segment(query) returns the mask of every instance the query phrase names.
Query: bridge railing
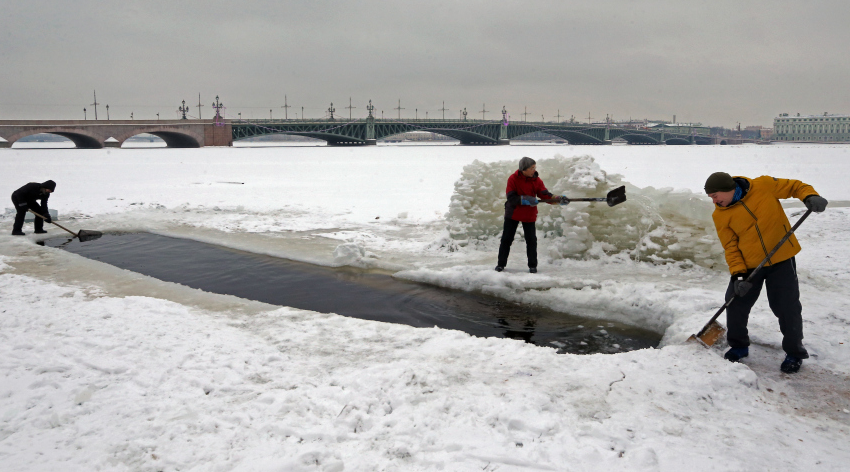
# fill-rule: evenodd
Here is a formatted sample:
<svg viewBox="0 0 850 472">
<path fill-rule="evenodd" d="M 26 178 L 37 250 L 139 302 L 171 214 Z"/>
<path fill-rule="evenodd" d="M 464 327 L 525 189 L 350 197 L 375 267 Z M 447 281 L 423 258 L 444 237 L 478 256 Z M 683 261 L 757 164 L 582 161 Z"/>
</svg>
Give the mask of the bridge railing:
<svg viewBox="0 0 850 472">
<path fill-rule="evenodd" d="M 549 121 L 541 122 L 513 120 L 508 124 L 547 127 L 566 127 L 576 130 L 596 130 L 606 128 L 610 129 L 634 131 L 641 134 L 660 133 L 662 130 L 650 128 L 638 127 L 631 125 L 605 124 L 592 123 L 588 124 L 573 122 L 559 122 Z M 336 126 L 366 122 L 368 118 L 359 118 L 335 117 L 334 119 L 326 118 L 261 119 L 230 119 L 231 124 L 236 125 L 242 124 L 247 125 L 277 125 L 303 123 L 313 123 L 332 124 Z M 439 118 L 375 118 L 374 123 L 379 124 L 412 124 L 421 125 L 450 123 L 469 125 L 486 124 L 490 125 L 503 123 L 500 119 L 496 120 Z M 663 130 L 665 135 L 692 135 L 705 137 L 710 135 L 698 128 L 688 131 L 682 128 Z"/>
</svg>

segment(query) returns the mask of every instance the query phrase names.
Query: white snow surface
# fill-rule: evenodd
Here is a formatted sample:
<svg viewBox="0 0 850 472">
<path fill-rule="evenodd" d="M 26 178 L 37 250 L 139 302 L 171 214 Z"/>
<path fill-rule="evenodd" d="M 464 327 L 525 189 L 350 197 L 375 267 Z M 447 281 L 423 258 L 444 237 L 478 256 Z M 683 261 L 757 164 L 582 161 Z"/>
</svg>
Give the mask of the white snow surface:
<svg viewBox="0 0 850 472">
<path fill-rule="evenodd" d="M 27 182 L 53 179 L 59 184 L 49 203 L 68 227 L 111 231 L 149 231 L 330 266 L 349 265 L 391 272 L 397 277 L 494 296 L 603 320 L 616 320 L 664 333 L 661 347 L 612 355 L 571 355 L 509 339 L 479 338 L 451 330 L 414 328 L 262 304 L 167 283 L 34 243 L 35 237 L 11 238 L 11 214 L 0 217 L 0 470 L 218 471 L 467 470 L 660 470 L 846 470 L 850 459 L 850 231 L 849 147 L 837 145 L 713 146 L 527 146 L 475 147 L 426 145 L 353 148 L 299 146 L 188 150 L 154 149 L 84 150 L 0 149 L 0 187 L 10 192 Z M 797 258 L 804 311 L 805 343 L 811 355 L 797 375 L 780 374 L 781 336 L 764 295 L 750 315 L 751 355 L 739 365 L 722 360 L 723 344 L 707 349 L 684 341 L 720 307 L 728 277 L 710 221 L 711 204 L 700 191 L 706 175 L 720 170 L 753 177 L 764 174 L 804 180 L 832 202 L 826 213 L 811 216 L 797 233 L 803 249 Z M 616 208 L 578 203 L 540 210 L 540 274 L 527 274 L 522 240 L 518 237 L 506 272 L 493 272 L 505 181 L 521 156 L 532 156 L 550 190 L 570 196 L 594 196 L 625 183 L 630 200 Z M 798 219 L 803 205 L 788 202 L 789 218 Z"/>
</svg>

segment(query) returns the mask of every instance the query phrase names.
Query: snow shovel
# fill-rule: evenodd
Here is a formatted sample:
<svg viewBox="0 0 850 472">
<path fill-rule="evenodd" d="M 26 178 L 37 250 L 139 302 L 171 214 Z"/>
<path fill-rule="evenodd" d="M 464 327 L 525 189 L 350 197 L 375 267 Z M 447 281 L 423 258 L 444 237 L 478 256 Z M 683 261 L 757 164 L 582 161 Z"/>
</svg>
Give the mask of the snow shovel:
<svg viewBox="0 0 850 472">
<path fill-rule="evenodd" d="M 558 197 L 550 199 L 539 200 L 545 203 L 556 203 L 567 204 L 571 202 L 581 201 L 590 202 L 607 202 L 608 206 L 612 207 L 626 201 L 626 191 L 625 186 L 621 186 L 609 192 L 606 197 L 586 198 L 580 198 Z"/>
<path fill-rule="evenodd" d="M 717 340 L 726 333 L 726 328 L 716 321 L 719 316 L 732 302 L 737 297 L 734 295 L 722 306 L 699 332 L 689 337 L 687 341 L 696 341 L 708 348 L 715 344 Z M 807 217 L 811 214 L 812 210 L 807 210 L 805 214 L 800 218 L 763 260 L 750 274 L 747 278 L 745 282 L 751 282 L 755 275 L 791 236 Z"/>
<path fill-rule="evenodd" d="M 57 223 L 51 221 L 51 223 L 57 226 L 71 234 L 80 240 L 80 242 L 85 242 L 97 239 L 103 236 L 101 232 L 85 230 L 80 230 L 76 233 L 62 226 Z M 43 216 L 30 210 L 29 211 L 38 217 L 45 220 L 47 219 Z"/>
</svg>

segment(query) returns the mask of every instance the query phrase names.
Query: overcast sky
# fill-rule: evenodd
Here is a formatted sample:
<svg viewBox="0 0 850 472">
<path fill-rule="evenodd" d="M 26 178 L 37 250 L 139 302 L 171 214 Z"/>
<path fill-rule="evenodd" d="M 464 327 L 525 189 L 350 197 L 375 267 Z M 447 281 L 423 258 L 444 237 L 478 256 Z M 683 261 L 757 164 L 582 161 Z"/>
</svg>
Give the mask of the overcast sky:
<svg viewBox="0 0 850 472">
<path fill-rule="evenodd" d="M 182 99 L 195 107 L 201 94 L 203 118 L 212 116 L 210 104 L 218 94 L 227 108 L 227 117 L 266 117 L 283 118 L 286 94 L 289 116 L 323 117 L 331 101 L 342 116 L 351 97 L 354 117 L 365 116 L 368 99 L 373 100 L 378 116 L 397 117 L 400 98 L 403 118 L 439 117 L 443 100 L 449 117 L 466 107 L 470 118 L 480 118 L 483 104 L 493 119 L 504 105 L 516 121 L 527 107 L 529 121 L 574 115 L 577 119 L 632 118 L 665 119 L 725 126 L 770 125 L 777 113 L 850 113 L 850 1 L 820 1 L 533 1 L 230 1 L 187 1 L 7 0 L 0 4 L 0 119 L 81 119 L 84 106 L 93 118 L 92 91 L 97 90 L 99 119 L 109 103 L 111 118 L 129 119 L 131 110 L 136 118 L 174 118 Z"/>
</svg>

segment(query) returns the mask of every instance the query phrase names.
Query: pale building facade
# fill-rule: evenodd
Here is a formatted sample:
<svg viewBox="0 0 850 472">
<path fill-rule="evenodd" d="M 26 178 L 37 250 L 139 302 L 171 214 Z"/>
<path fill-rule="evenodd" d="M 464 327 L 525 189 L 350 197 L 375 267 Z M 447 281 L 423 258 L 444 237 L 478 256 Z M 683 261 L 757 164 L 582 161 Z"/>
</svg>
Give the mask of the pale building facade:
<svg viewBox="0 0 850 472">
<path fill-rule="evenodd" d="M 772 140 L 777 141 L 822 142 L 850 142 L 850 115 L 831 115 L 826 113 L 822 115 L 794 116 L 783 114 L 774 119 L 774 129 Z"/>
</svg>

